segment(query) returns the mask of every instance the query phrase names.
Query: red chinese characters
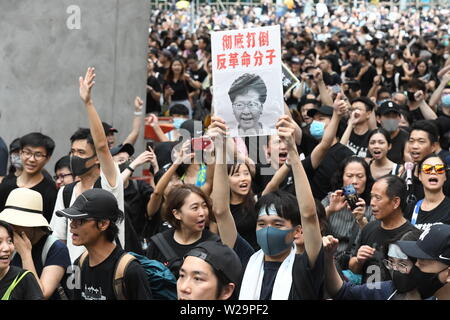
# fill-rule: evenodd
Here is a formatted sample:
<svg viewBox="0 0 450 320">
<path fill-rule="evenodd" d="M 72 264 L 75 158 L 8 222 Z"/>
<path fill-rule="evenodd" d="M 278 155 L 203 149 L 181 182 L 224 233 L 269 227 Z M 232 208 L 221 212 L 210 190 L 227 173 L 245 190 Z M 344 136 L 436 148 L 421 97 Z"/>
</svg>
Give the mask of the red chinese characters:
<svg viewBox="0 0 450 320">
<path fill-rule="evenodd" d="M 217 70 L 225 70 L 230 68 L 234 69 L 239 66 L 247 68 L 250 67 L 268 66 L 273 64 L 277 56 L 274 49 L 268 49 L 264 51 L 256 50 L 253 54 L 245 51 L 241 54 L 239 53 L 233 52 L 226 54 L 218 54 L 216 57 L 217 66 Z"/>
</svg>

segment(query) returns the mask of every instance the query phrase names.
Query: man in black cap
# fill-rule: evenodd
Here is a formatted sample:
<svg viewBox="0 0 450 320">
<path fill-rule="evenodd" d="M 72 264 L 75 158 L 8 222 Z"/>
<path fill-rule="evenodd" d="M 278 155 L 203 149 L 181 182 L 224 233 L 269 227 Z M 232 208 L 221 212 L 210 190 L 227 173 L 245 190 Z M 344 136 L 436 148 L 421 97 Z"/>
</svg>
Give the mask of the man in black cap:
<svg viewBox="0 0 450 320">
<path fill-rule="evenodd" d="M 119 209 L 117 199 L 109 192 L 102 189 L 95 188 L 84 192 L 79 196 L 71 207 L 56 212 L 57 216 L 69 218 L 73 244 L 77 246 L 85 246 L 87 250 L 81 257 L 76 260 L 74 265 L 80 267 L 75 269 L 75 283 L 81 285 L 74 288 L 73 296 L 74 300 L 117 300 L 123 298 L 130 300 L 145 300 L 152 299 L 152 293 L 145 272 L 139 263 L 113 242 L 118 235 L 119 229 L 116 224 L 123 219 L 123 212 Z M 128 265 L 124 268 L 121 281 L 115 280 L 119 278 L 115 269 L 119 269 L 119 263 L 123 263 L 128 260 Z M 121 285 L 115 285 L 118 281 Z"/>
<path fill-rule="evenodd" d="M 392 146 L 387 155 L 388 158 L 395 163 L 403 163 L 403 153 L 406 142 L 408 141 L 409 135 L 406 131 L 400 129 L 399 125 L 401 118 L 400 106 L 394 102 L 389 100 L 382 103 L 379 107 L 377 113 L 377 120 L 385 130 L 389 132 L 391 140 Z"/>
<path fill-rule="evenodd" d="M 199 244 L 193 249 L 188 252 L 184 258 L 177 283 L 177 294 L 179 300 L 226 300 L 230 298 L 240 281 L 242 274 L 242 266 L 238 255 L 229 247 L 217 241 L 206 241 Z M 203 281 L 196 281 L 198 277 Z"/>
<path fill-rule="evenodd" d="M 104 129 L 108 144 L 108 146 L 110 149 L 115 145 L 116 139 L 114 133 L 118 133 L 118 130 L 113 127 L 109 124 L 105 122 L 102 122 L 103 127 Z"/>
<path fill-rule="evenodd" d="M 417 283 L 417 288 L 420 293 L 422 298 L 426 299 L 433 296 L 440 300 L 450 300 L 450 225 L 438 224 L 423 232 L 420 237 L 416 242 L 412 241 L 401 241 L 397 242 L 403 252 L 410 257 L 417 258 L 416 266 L 419 268 L 414 275 Z"/>
</svg>

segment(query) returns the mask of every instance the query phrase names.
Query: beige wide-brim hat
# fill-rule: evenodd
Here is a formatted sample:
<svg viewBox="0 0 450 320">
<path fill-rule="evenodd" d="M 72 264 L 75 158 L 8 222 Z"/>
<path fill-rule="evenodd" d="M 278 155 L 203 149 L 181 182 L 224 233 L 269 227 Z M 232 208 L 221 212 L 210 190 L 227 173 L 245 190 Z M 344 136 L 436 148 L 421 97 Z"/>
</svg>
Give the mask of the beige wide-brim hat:
<svg viewBox="0 0 450 320">
<path fill-rule="evenodd" d="M 26 188 L 18 188 L 11 191 L 7 199 L 4 209 L 0 214 L 0 219 L 10 224 L 25 227 L 50 227 L 48 222 L 43 215 L 43 202 L 41 194 L 39 192 Z"/>
</svg>

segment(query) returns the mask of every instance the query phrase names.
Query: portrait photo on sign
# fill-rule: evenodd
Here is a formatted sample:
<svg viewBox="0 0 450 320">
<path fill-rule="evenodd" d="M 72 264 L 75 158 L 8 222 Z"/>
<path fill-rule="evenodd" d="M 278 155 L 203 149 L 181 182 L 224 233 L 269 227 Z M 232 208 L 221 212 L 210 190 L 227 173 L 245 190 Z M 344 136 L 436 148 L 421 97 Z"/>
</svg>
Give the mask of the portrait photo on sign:
<svg viewBox="0 0 450 320">
<path fill-rule="evenodd" d="M 219 32 L 212 33 L 212 41 L 214 92 L 214 111 L 216 115 L 224 119 L 230 129 L 230 136 L 235 137 L 270 135 L 276 134 L 275 126 L 278 118 L 284 114 L 280 41 L 280 31 L 278 26 Z"/>
</svg>

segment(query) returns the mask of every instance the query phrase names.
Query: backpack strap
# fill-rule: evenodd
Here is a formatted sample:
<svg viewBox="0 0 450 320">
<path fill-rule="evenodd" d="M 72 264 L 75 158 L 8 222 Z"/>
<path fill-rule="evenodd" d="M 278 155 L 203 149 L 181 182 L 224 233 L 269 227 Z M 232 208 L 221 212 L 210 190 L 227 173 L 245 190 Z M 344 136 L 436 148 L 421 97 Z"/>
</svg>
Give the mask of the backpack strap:
<svg viewBox="0 0 450 320">
<path fill-rule="evenodd" d="M 127 269 L 127 268 L 131 262 L 132 261 L 136 259 L 133 255 L 126 253 L 124 253 L 117 262 L 114 274 L 113 287 L 115 295 L 118 300 L 126 300 L 124 276 Z"/>
<path fill-rule="evenodd" d="M 64 208 L 66 208 L 70 207 L 70 202 L 74 189 L 75 185 L 79 182 L 77 181 L 75 182 L 74 182 L 65 186 L 64 185 L 63 194 L 63 198 Z"/>
<path fill-rule="evenodd" d="M 19 273 L 14 280 L 8 288 L 3 296 L 0 300 L 9 300 L 12 292 L 24 277 L 29 273 L 31 273 L 31 271 L 26 271 L 20 275 Z"/>
<path fill-rule="evenodd" d="M 79 262 L 79 264 L 78 264 L 80 268 L 81 269 L 88 255 L 88 251 L 86 251 L 88 250 L 84 251 L 80 257 Z"/>
<path fill-rule="evenodd" d="M 161 233 L 158 233 L 150 238 L 153 241 L 160 251 L 163 254 L 167 261 L 170 261 L 176 258 L 177 258 L 177 254 L 175 252 Z"/>
</svg>

